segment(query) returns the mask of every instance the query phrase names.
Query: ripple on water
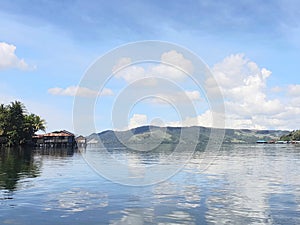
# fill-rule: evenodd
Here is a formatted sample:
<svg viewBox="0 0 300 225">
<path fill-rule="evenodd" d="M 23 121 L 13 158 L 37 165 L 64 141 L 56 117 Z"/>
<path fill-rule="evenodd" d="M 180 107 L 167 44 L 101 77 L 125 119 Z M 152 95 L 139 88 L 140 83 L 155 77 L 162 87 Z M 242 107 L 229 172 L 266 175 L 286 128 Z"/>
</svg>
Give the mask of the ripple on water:
<svg viewBox="0 0 300 225">
<path fill-rule="evenodd" d="M 21 167 L 33 169 L 37 177 L 31 176 L 31 171 L 16 173 L 16 184 L 12 190 L 0 189 L 0 224 L 143 224 L 300 224 L 300 180 L 299 176 L 300 154 L 300 147 L 284 146 L 235 145 L 226 147 L 216 154 L 211 152 L 206 154 L 197 152 L 182 170 L 170 179 L 156 185 L 144 187 L 132 187 L 115 184 L 95 174 L 79 155 L 74 154 L 70 157 L 46 156 L 39 155 L 34 157 L 39 163 L 31 162 L 29 168 L 27 163 Z M 161 158 L 151 155 L 144 154 L 138 162 L 147 165 L 158 163 Z M 119 155 L 115 152 L 115 157 L 121 160 L 133 157 L 128 153 Z M 208 156 L 209 165 L 204 171 L 201 162 Z M 20 159 L 18 163 L 25 163 Z M 0 176 L 4 177 L 2 171 Z"/>
</svg>

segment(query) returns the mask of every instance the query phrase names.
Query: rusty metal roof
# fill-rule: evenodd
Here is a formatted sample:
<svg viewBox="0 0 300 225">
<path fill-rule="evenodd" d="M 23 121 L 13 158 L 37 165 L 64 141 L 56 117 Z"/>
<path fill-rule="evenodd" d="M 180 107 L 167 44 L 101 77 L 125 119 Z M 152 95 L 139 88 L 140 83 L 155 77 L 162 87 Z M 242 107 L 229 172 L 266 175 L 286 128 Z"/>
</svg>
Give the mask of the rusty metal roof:
<svg viewBox="0 0 300 225">
<path fill-rule="evenodd" d="M 34 138 L 51 137 L 59 137 L 63 136 L 66 137 L 70 136 L 74 136 L 74 134 L 65 130 L 61 130 L 63 131 L 56 131 L 44 134 L 36 135 L 35 134 Z"/>
</svg>

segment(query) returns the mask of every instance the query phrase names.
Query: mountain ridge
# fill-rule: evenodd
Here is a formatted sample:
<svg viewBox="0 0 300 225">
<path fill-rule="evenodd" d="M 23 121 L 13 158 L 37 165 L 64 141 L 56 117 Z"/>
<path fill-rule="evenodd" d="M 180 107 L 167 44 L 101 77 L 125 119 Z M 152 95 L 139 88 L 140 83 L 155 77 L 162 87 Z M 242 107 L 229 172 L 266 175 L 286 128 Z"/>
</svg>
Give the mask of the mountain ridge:
<svg viewBox="0 0 300 225">
<path fill-rule="evenodd" d="M 102 143 L 106 146 L 110 146 L 114 147 L 123 146 L 129 144 L 148 144 L 155 143 L 176 144 L 180 142 L 193 143 L 201 144 L 202 143 L 207 142 L 212 131 L 224 131 L 224 136 L 223 143 L 256 143 L 257 140 L 263 140 L 268 141 L 275 140 L 279 140 L 282 135 L 286 135 L 291 131 L 283 130 L 266 130 L 244 129 L 232 129 L 212 128 L 200 126 L 182 127 L 161 127 L 149 125 L 145 125 L 147 126 L 142 126 L 123 131 L 119 131 L 107 130 L 87 136 L 87 141 L 94 139 L 100 139 Z M 197 140 L 195 140 L 195 133 L 199 135 Z M 184 133 L 184 137 L 179 136 Z"/>
</svg>

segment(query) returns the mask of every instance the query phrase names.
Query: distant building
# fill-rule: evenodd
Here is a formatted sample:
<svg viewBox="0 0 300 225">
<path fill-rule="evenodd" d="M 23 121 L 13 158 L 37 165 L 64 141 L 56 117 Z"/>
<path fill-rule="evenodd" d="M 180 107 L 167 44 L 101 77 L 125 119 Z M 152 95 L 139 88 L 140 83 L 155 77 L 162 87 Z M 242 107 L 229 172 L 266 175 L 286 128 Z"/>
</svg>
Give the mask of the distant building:
<svg viewBox="0 0 300 225">
<path fill-rule="evenodd" d="M 263 140 L 257 140 L 256 143 L 260 144 L 264 144 L 269 143 L 267 141 Z"/>
<path fill-rule="evenodd" d="M 81 135 L 77 137 L 76 136 L 75 140 L 77 144 L 78 149 L 79 148 L 83 148 L 86 147 L 87 143 L 86 138 Z"/>
<path fill-rule="evenodd" d="M 288 144 L 288 141 L 280 141 L 280 140 L 275 143 L 279 144 Z"/>
<path fill-rule="evenodd" d="M 99 142 L 100 141 L 95 138 L 92 139 L 87 142 L 88 145 L 97 145 Z"/>
<path fill-rule="evenodd" d="M 33 141 L 37 147 L 54 148 L 71 148 L 75 147 L 76 141 L 75 143 L 75 138 L 74 134 L 65 130 L 61 130 L 63 131 L 56 131 L 49 133 L 33 136 Z"/>
</svg>

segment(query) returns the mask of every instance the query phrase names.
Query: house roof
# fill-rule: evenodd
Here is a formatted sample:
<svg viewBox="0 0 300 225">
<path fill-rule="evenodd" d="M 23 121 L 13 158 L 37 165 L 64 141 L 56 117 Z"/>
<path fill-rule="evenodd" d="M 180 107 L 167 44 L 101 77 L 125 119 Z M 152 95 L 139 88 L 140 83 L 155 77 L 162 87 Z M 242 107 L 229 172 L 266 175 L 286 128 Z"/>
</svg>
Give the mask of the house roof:
<svg viewBox="0 0 300 225">
<path fill-rule="evenodd" d="M 81 135 L 75 138 L 77 139 L 75 140 L 80 139 L 87 139 Z"/>
<path fill-rule="evenodd" d="M 65 137 L 70 136 L 74 136 L 74 134 L 68 131 L 64 130 L 60 131 L 55 131 L 50 133 L 42 134 L 34 136 L 34 138 L 50 137 L 54 137 L 63 136 Z"/>
</svg>

